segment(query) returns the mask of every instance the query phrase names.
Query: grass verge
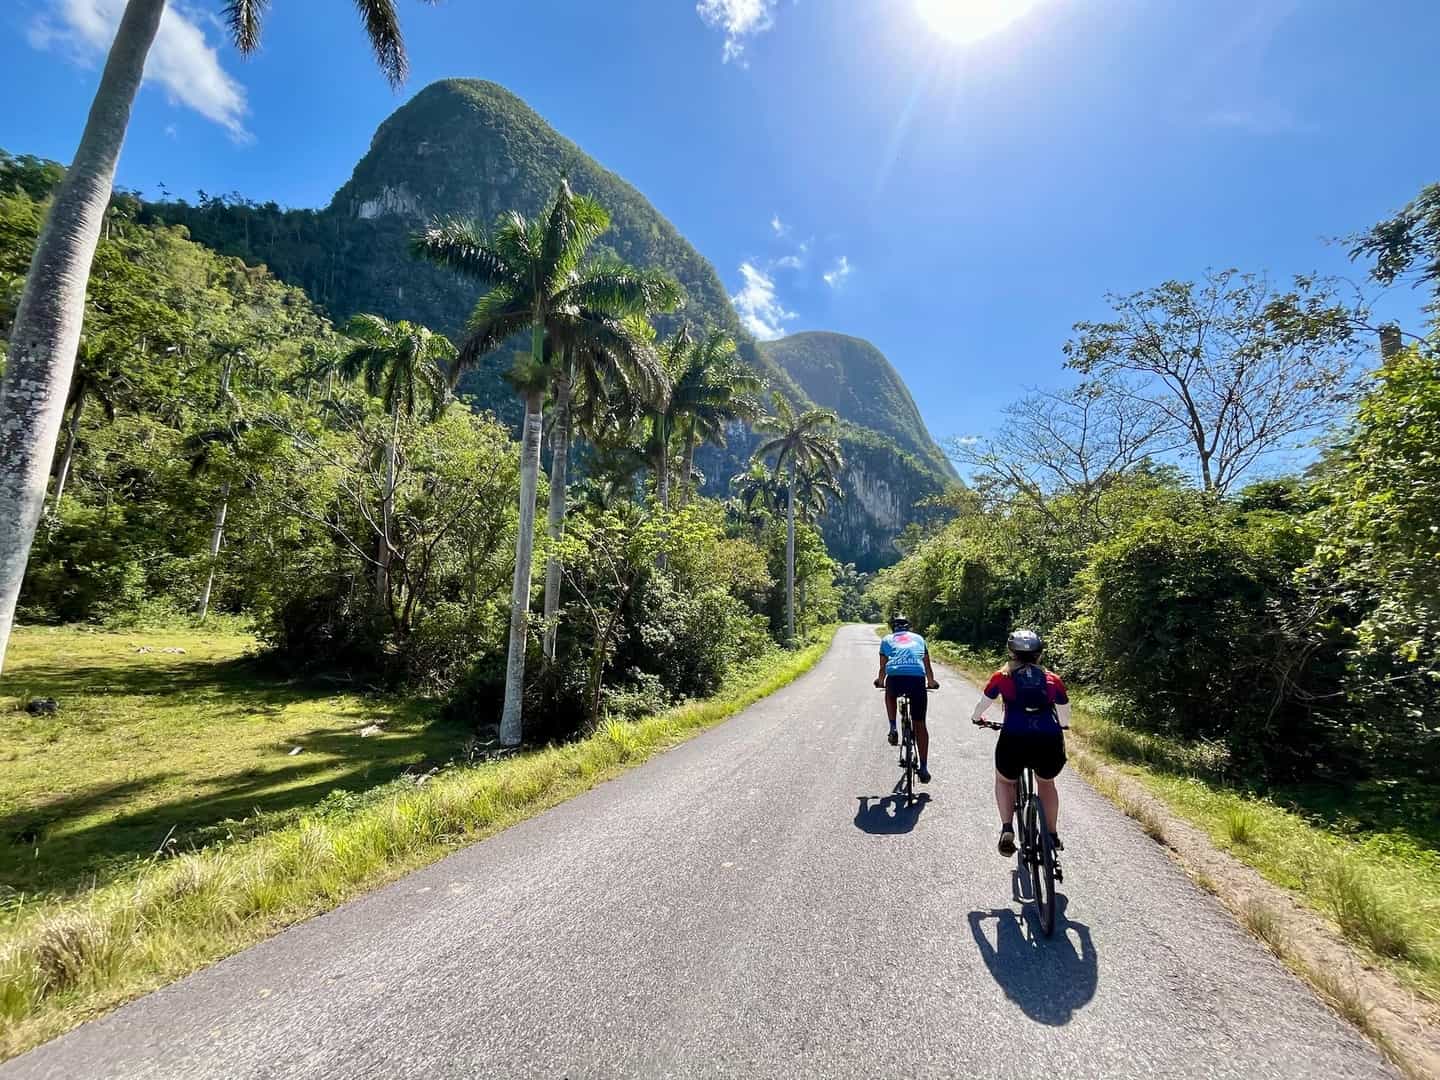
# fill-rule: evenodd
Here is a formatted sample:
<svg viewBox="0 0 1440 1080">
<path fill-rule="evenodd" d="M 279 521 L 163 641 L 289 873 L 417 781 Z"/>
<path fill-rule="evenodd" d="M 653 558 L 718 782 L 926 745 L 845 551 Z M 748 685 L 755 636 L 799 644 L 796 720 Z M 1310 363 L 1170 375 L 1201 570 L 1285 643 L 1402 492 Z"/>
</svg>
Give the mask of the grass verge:
<svg viewBox="0 0 1440 1080">
<path fill-rule="evenodd" d="M 72 898 L 46 901 L 14 911 L 0 933 L 0 1058 L 9 1058 L 112 1007 L 235 952 L 284 928 L 435 860 L 456 847 L 491 834 L 573 796 L 724 719 L 790 683 L 813 666 L 828 649 L 835 629 L 830 627 L 799 651 L 767 657 L 739 673 L 720 694 L 632 723 L 612 721 L 586 739 L 485 764 L 453 769 L 419 787 L 401 782 L 361 806 L 315 809 L 289 824 L 249 840 L 213 846 L 152 864 L 136 875 Z"/>
</svg>

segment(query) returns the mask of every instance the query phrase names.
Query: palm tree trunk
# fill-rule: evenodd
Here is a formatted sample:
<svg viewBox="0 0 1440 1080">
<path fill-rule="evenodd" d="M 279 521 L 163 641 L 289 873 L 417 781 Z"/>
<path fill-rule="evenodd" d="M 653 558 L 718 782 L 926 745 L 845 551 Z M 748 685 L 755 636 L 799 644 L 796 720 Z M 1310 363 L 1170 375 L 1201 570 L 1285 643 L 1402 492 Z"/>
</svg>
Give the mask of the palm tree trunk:
<svg viewBox="0 0 1440 1080">
<path fill-rule="evenodd" d="M 220 549 L 222 544 L 225 522 L 228 510 L 228 498 L 230 491 L 230 481 L 226 480 L 222 483 L 218 505 L 216 510 L 209 552 L 209 564 L 207 578 L 198 607 L 198 619 L 201 623 L 206 619 L 211 598 Z"/>
<path fill-rule="evenodd" d="M 86 391 L 82 388 L 73 405 L 67 431 L 66 445 L 62 457 L 57 475 L 51 510 L 51 514 L 58 514 L 71 467 L 78 438 L 79 425 L 85 402 Z"/>
<path fill-rule="evenodd" d="M 41 514 L 81 331 L 88 275 L 110 197 L 116 165 L 147 55 L 157 31 L 166 0 L 130 0 L 119 24 L 77 152 L 59 188 L 35 250 L 10 337 L 7 368 L 0 384 L 0 670 L 4 657 L 34 533 Z"/>
<path fill-rule="evenodd" d="M 519 518 L 517 528 L 515 569 L 512 587 L 512 606 L 504 701 L 500 729 L 500 742 L 506 746 L 518 746 L 522 739 L 522 718 L 525 660 L 534 537 L 534 525 L 542 427 L 541 394 L 538 389 L 526 392 L 521 458 Z"/>
<path fill-rule="evenodd" d="M 547 663 L 554 659 L 557 639 L 556 615 L 561 591 L 561 563 L 553 548 L 562 539 L 566 507 L 566 474 L 571 432 L 570 398 L 571 388 L 568 377 L 556 382 L 551 451 L 552 455 L 548 512 L 548 534 L 552 544 L 552 551 L 547 560 L 544 588 L 544 608 L 545 628 L 543 656 Z"/>
<path fill-rule="evenodd" d="M 382 496 L 382 534 L 378 541 L 375 604 L 377 612 L 384 610 L 388 606 L 390 581 L 390 566 L 392 559 L 391 535 L 398 449 L 399 402 L 398 396 L 392 411 L 392 425 L 386 448 L 386 473 L 385 486 Z"/>
<path fill-rule="evenodd" d="M 693 463 L 696 444 L 696 434 L 693 420 L 686 435 L 685 450 L 682 460 L 681 481 L 681 506 L 688 504 L 692 492 L 693 478 Z"/>
<path fill-rule="evenodd" d="M 796 474 L 794 459 L 792 459 L 790 469 L 787 505 L 786 581 L 787 611 L 787 646 L 793 646 L 795 636 L 795 533 L 796 529 L 795 508 Z"/>
</svg>

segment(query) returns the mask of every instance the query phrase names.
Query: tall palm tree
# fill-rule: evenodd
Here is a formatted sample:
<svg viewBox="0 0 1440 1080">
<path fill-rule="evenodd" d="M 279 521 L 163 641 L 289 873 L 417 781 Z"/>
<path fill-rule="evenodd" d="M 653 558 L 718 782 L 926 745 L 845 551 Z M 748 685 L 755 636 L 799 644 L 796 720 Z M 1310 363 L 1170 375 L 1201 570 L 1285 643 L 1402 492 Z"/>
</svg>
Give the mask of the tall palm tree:
<svg viewBox="0 0 1440 1080">
<path fill-rule="evenodd" d="M 683 448 L 680 469 L 681 503 L 687 502 L 693 490 L 693 461 L 697 445 L 704 443 L 723 447 L 726 443 L 726 429 L 730 423 L 756 419 L 761 411 L 757 396 L 762 386 L 761 379 L 738 358 L 734 341 L 723 331 L 713 330 L 690 347 L 681 371 L 674 376 L 669 413 Z"/>
<path fill-rule="evenodd" d="M 198 432 L 188 437 L 182 445 L 182 451 L 190 463 L 190 471 L 193 478 L 216 470 L 219 461 L 217 452 L 223 449 L 233 453 L 240 445 L 245 433 L 253 427 L 248 421 L 237 419 L 226 425 Z M 232 477 L 227 474 L 222 477 L 216 501 L 211 538 L 208 550 L 207 577 L 196 611 L 198 621 L 203 623 L 208 614 L 231 495 Z"/>
<path fill-rule="evenodd" d="M 56 193 L 32 257 L 9 342 L 7 366 L 0 384 L 0 670 L 3 663 L 28 556 L 43 506 L 48 478 L 63 417 L 83 321 L 87 280 L 109 203 L 117 161 L 150 49 L 158 31 L 167 0 L 129 0 L 121 17 L 77 151 Z M 393 86 L 401 84 L 407 71 L 406 54 L 393 0 L 355 0 L 379 65 Z M 233 43 L 245 55 L 258 48 L 261 17 L 269 0 L 228 0 L 225 10 Z"/>
<path fill-rule="evenodd" d="M 628 313 L 674 306 L 656 291 L 679 295 L 675 287 L 659 278 L 612 264 L 584 267 L 586 250 L 609 226 L 609 216 L 595 200 L 574 194 L 563 179 L 553 203 L 544 217 L 531 220 L 516 212 L 505 215 L 492 235 L 463 222 L 439 222 L 415 238 L 412 249 L 419 256 L 471 279 L 488 289 L 476 303 L 456 365 L 456 373 L 475 365 L 517 335 L 529 332 L 530 352 L 517 358 L 509 375 L 524 403 L 521 454 L 520 502 L 505 695 L 500 728 L 501 743 L 511 746 L 521 743 L 524 676 L 544 394 L 553 382 L 556 363 L 564 364 L 580 348 L 610 350 L 617 354 L 638 355 L 650 346 L 637 338 Z"/>
<path fill-rule="evenodd" d="M 449 387 L 446 367 L 457 355 L 452 343 L 423 326 L 405 321 L 391 323 L 377 315 L 361 314 L 352 318 L 345 331 L 355 344 L 339 360 L 338 373 L 347 380 L 362 378 L 367 394 L 379 398 L 391 424 L 385 445 L 385 477 L 381 497 L 381 529 L 377 545 L 375 599 L 377 610 L 387 607 L 390 594 L 390 565 L 394 552 L 392 522 L 397 469 L 399 428 L 401 421 L 422 414 L 437 418 L 447 402 Z"/>
<path fill-rule="evenodd" d="M 648 343 L 653 334 L 646 310 L 626 311 L 617 303 L 607 315 L 623 317 L 627 335 L 621 348 L 609 343 L 590 341 L 588 332 L 599 313 L 586 311 L 577 326 L 581 333 L 577 341 L 561 344 L 561 361 L 553 366 L 551 462 L 547 527 L 553 549 L 563 536 L 567 497 L 566 478 L 570 448 L 575 427 L 571 396 L 578 387 L 585 401 L 596 402 L 616 391 L 623 397 L 662 402 L 670 390 L 666 373 Z M 547 558 L 543 598 L 545 628 L 543 655 L 547 662 L 554 659 L 558 629 L 556 618 L 560 600 L 562 565 L 554 551 Z M 668 279 L 655 277 L 655 289 L 638 289 L 626 299 L 640 305 L 659 303 L 672 308 L 679 294 Z"/>
<path fill-rule="evenodd" d="M 837 414 L 830 409 L 811 409 L 798 413 L 786 398 L 777 393 L 774 398 L 775 415 L 761 418 L 754 426 L 757 432 L 771 436 L 754 450 L 754 460 L 761 461 L 773 458 L 774 474 L 786 476 L 787 494 L 786 600 L 787 643 L 795 640 L 795 542 L 797 475 L 803 470 L 833 482 L 838 476 L 842 463 L 835 428 L 838 421 Z"/>
</svg>

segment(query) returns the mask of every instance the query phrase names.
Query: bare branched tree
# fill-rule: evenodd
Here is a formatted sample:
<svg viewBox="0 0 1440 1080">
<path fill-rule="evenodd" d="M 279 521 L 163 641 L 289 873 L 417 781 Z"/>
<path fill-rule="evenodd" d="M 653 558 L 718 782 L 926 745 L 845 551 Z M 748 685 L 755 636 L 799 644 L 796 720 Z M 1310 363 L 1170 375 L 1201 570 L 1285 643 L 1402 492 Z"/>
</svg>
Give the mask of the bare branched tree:
<svg viewBox="0 0 1440 1080">
<path fill-rule="evenodd" d="M 1036 391 L 1005 409 L 1002 438 L 954 440 L 950 456 L 973 469 L 973 480 L 982 493 L 1023 498 L 1057 527 L 1064 527 L 1056 517 L 1050 497 L 1062 491 L 1073 499 L 1073 509 L 1082 521 L 1092 521 L 1103 495 L 1140 460 L 1173 451 L 1180 442 L 1167 418 L 1156 413 L 1143 398 L 1115 379 L 1087 381 L 1064 391 Z"/>
<path fill-rule="evenodd" d="M 1268 454 L 1296 447 L 1297 438 L 1334 420 L 1346 402 L 1354 360 L 1361 349 L 1356 334 L 1367 313 L 1358 297 L 1346 303 L 1336 281 L 1299 276 L 1289 291 L 1275 291 L 1264 276 L 1229 270 L 1208 273 L 1201 283 L 1170 281 L 1156 288 L 1124 296 L 1108 296 L 1116 317 L 1108 322 L 1076 324 L 1077 337 L 1064 347 L 1070 367 L 1105 383 L 1151 415 L 1165 432 L 1179 436 L 1180 452 L 1195 469 L 1205 490 L 1222 495 Z"/>
</svg>

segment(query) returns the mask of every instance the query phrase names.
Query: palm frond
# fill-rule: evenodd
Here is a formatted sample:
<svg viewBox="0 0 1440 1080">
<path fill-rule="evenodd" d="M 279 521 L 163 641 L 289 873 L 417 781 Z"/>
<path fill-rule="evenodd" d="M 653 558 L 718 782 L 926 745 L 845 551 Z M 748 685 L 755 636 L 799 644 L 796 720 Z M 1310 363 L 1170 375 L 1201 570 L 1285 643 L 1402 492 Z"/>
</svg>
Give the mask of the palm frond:
<svg viewBox="0 0 1440 1080">
<path fill-rule="evenodd" d="M 521 272 L 506 255 L 501 245 L 470 223 L 452 219 L 436 222 L 410 240 L 410 249 L 413 255 L 493 288 L 503 286 L 522 289 L 525 284 Z"/>
<path fill-rule="evenodd" d="M 397 11 L 393 0 L 354 0 L 374 52 L 376 60 L 390 84 L 396 87 L 403 83 L 408 72 L 408 62 Z"/>
<path fill-rule="evenodd" d="M 537 267 L 539 280 L 543 282 L 547 292 L 553 295 L 562 289 L 572 273 L 579 265 L 590 245 L 610 227 L 610 216 L 597 201 L 589 197 L 574 195 L 566 179 L 562 178 L 555 200 L 547 217 Z"/>
<path fill-rule="evenodd" d="M 681 299 L 680 288 L 673 278 L 663 272 L 639 270 L 623 265 L 602 265 L 582 272 L 578 279 L 555 294 L 551 303 L 561 306 L 601 310 L 614 314 L 632 314 L 645 315 L 673 311 Z"/>
<path fill-rule="evenodd" d="M 222 16 L 229 30 L 233 44 L 240 53 L 247 55 L 258 49 L 263 14 L 268 6 L 269 0 L 229 0 L 223 9 Z"/>
</svg>

